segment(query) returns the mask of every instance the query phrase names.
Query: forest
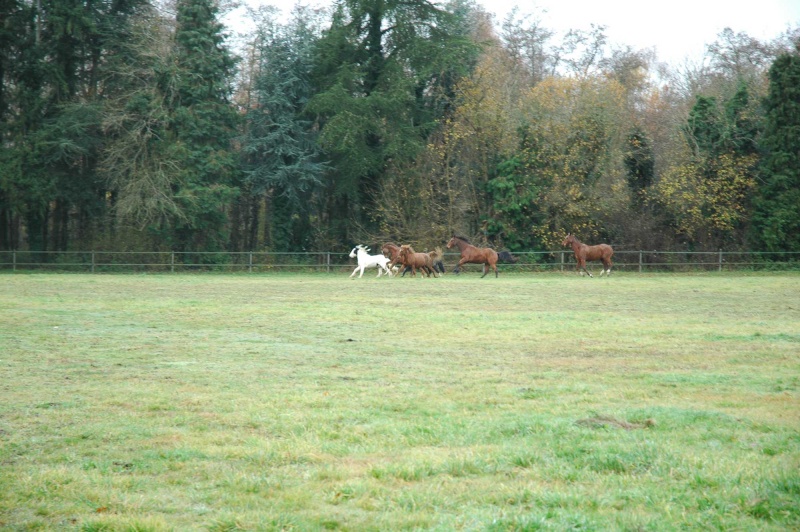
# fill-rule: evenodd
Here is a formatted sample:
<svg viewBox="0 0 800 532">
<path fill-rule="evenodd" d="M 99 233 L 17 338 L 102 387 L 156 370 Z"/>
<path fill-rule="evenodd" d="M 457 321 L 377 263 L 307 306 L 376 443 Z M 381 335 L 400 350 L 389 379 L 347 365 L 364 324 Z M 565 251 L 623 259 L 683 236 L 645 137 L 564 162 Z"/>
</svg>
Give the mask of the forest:
<svg viewBox="0 0 800 532">
<path fill-rule="evenodd" d="M 555 250 L 569 231 L 585 242 L 604 241 L 623 249 L 800 251 L 800 28 L 790 28 L 768 43 L 728 28 L 706 49 L 702 62 L 674 66 L 659 62 L 654 51 L 609 43 L 602 25 L 556 34 L 543 17 L 513 13 L 500 22 L 472 0 L 434 4 L 424 0 L 339 0 L 328 10 L 298 6 L 286 20 L 269 7 L 256 13 L 255 30 L 234 47 L 214 0 L 178 0 L 171 3 L 131 0 L 0 0 L 0 250 L 340 251 L 357 243 L 400 241 L 424 248 L 443 245 L 454 232 L 497 249 L 528 251 Z"/>
</svg>

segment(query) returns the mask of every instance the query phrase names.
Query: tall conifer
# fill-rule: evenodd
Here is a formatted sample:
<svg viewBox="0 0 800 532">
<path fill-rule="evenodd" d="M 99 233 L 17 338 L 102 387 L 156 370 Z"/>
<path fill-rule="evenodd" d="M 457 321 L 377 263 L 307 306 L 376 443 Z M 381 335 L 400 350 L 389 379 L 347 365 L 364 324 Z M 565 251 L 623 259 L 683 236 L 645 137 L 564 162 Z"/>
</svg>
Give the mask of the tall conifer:
<svg viewBox="0 0 800 532">
<path fill-rule="evenodd" d="M 227 236 L 225 208 L 238 192 L 238 163 L 232 145 L 238 121 L 236 110 L 230 102 L 231 88 L 235 65 L 234 57 L 224 43 L 223 26 L 217 19 L 217 5 L 210 0 L 180 0 L 178 4 L 175 44 L 174 100 L 168 103 L 171 115 L 170 130 L 173 136 L 175 158 L 182 170 L 181 182 L 173 186 L 176 198 L 182 206 L 185 217 L 177 222 L 173 246 L 179 249 L 223 249 Z"/>
<path fill-rule="evenodd" d="M 762 161 L 760 184 L 753 219 L 753 234 L 756 245 L 767 251 L 800 251 L 800 45 L 794 53 L 781 55 L 775 61 L 769 71 L 770 87 L 765 103 L 766 113 L 766 123 L 760 146 L 764 154 Z"/>
</svg>

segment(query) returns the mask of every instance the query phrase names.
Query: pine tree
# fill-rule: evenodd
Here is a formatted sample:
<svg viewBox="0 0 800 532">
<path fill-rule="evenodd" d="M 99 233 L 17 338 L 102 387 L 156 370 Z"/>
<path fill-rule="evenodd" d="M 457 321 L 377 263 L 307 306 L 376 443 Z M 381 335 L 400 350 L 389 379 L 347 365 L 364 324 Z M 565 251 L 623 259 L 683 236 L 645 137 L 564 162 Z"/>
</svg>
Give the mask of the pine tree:
<svg viewBox="0 0 800 532">
<path fill-rule="evenodd" d="M 753 219 L 753 243 L 764 250 L 772 252 L 785 251 L 800 252 L 800 45 L 794 53 L 779 56 L 769 70 L 769 91 L 765 101 L 766 115 L 766 124 L 760 143 L 763 154 L 760 182 Z"/>
<path fill-rule="evenodd" d="M 267 200 L 267 230 L 263 244 L 277 251 L 309 247 L 312 227 L 309 219 L 313 194 L 321 183 L 325 166 L 321 161 L 313 122 L 302 114 L 311 95 L 310 75 L 313 48 L 318 37 L 309 20 L 299 14 L 292 24 L 284 26 L 272 24 L 265 25 L 258 40 L 258 73 L 255 80 L 255 103 L 247 112 L 247 125 L 243 149 L 245 160 L 245 185 L 253 201 Z M 249 248 L 260 247 L 258 242 L 250 241 Z"/>
<path fill-rule="evenodd" d="M 354 220 L 372 228 L 376 226 L 376 201 L 387 170 L 413 161 L 424 147 L 426 140 L 446 106 L 442 100 L 453 87 L 454 80 L 467 73 L 474 61 L 477 50 L 464 33 L 464 27 L 455 15 L 424 0 L 354 0 L 338 4 L 331 27 L 319 41 L 313 82 L 320 92 L 309 103 L 309 110 L 319 116 L 322 128 L 320 142 L 330 157 L 335 171 L 330 174 L 331 219 Z M 340 239 L 349 237 L 340 233 Z"/>
<path fill-rule="evenodd" d="M 0 156 L 0 211 L 5 241 L 13 242 L 19 234 L 27 234 L 30 249 L 67 249 L 72 239 L 90 237 L 92 221 L 104 207 L 105 188 L 96 171 L 97 156 L 103 140 L 100 130 L 100 104 L 105 88 L 106 60 L 126 37 L 127 19 L 143 0 L 120 0 L 112 2 L 94 2 L 83 0 L 41 0 L 30 5 L 26 2 L 8 2 L 9 12 L 0 7 L 2 26 L 0 38 L 1 52 L 3 95 L 0 108 L 2 114 L 4 151 Z"/>
<path fill-rule="evenodd" d="M 238 193 L 238 161 L 231 142 L 236 133 L 239 117 L 230 100 L 235 63 L 233 56 L 224 44 L 223 26 L 217 19 L 216 3 L 210 0 L 180 0 L 177 9 L 177 24 L 175 36 L 175 69 L 171 74 L 174 85 L 173 100 L 166 103 L 171 117 L 168 129 L 171 134 L 172 156 L 181 169 L 180 182 L 172 185 L 176 200 L 181 207 L 185 218 L 176 221 L 173 246 L 185 250 L 222 250 L 227 238 L 226 207 Z"/>
</svg>

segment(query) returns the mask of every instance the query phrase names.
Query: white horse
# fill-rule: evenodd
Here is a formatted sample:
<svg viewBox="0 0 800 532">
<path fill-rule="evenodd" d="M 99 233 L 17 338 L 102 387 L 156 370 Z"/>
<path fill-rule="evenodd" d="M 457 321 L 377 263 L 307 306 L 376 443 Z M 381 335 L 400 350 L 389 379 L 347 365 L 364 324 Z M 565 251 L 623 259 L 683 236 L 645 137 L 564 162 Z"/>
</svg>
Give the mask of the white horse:
<svg viewBox="0 0 800 532">
<path fill-rule="evenodd" d="M 369 255 L 369 248 L 362 245 L 357 245 L 349 254 L 350 258 L 358 258 L 358 265 L 353 271 L 350 277 L 352 278 L 359 269 L 361 272 L 358 278 L 362 277 L 365 269 L 371 267 L 378 267 L 378 278 L 385 272 L 388 275 L 392 275 L 391 270 L 389 270 L 387 265 L 390 261 L 390 259 L 382 254 L 378 255 Z"/>
</svg>

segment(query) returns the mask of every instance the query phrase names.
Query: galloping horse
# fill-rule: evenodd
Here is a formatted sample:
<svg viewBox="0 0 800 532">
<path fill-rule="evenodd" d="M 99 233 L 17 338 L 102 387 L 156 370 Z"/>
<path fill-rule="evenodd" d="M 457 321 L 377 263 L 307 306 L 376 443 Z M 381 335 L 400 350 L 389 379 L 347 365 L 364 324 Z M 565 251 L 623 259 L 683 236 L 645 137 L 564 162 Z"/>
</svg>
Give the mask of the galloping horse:
<svg viewBox="0 0 800 532">
<path fill-rule="evenodd" d="M 351 279 L 360 269 L 359 278 L 362 278 L 365 268 L 378 267 L 378 278 L 384 272 L 391 277 L 392 273 L 391 271 L 387 266 L 389 259 L 383 255 L 370 255 L 368 246 L 358 245 L 352 249 L 349 255 L 352 258 L 357 258 L 358 264 L 350 276 Z"/>
<path fill-rule="evenodd" d="M 582 276 L 584 271 L 591 277 L 593 277 L 591 273 L 586 269 L 586 261 L 601 261 L 604 268 L 599 275 L 601 276 L 605 273 L 610 276 L 612 263 L 611 258 L 614 252 L 611 246 L 606 244 L 594 245 L 590 246 L 582 243 L 573 235 L 569 233 L 562 243 L 562 246 L 570 246 L 574 253 L 577 263 L 576 269 Z"/>
<path fill-rule="evenodd" d="M 400 257 L 401 246 L 399 246 L 390 242 L 384 244 L 381 249 L 381 252 L 385 255 L 389 256 L 391 260 L 388 266 L 391 270 L 396 264 L 402 264 Z M 441 258 L 443 255 L 440 248 L 435 248 L 437 249 L 430 254 L 433 256 L 433 270 L 441 273 L 445 273 L 445 268 Z M 410 266 L 406 266 L 403 271 L 403 276 L 410 270 Z"/>
<path fill-rule="evenodd" d="M 400 263 L 400 246 L 390 242 L 384 244 L 381 249 L 382 253 L 390 258 L 390 261 L 387 267 L 391 270 L 396 264 Z"/>
<path fill-rule="evenodd" d="M 497 263 L 498 259 L 498 255 L 492 248 L 479 248 L 470 244 L 466 238 L 453 235 L 446 247 L 449 249 L 456 245 L 459 249 L 461 254 L 461 259 L 454 269 L 454 273 L 459 273 L 461 266 L 466 263 L 476 263 L 484 265 L 482 279 L 488 272 L 487 266 L 494 270 L 496 278 L 498 277 Z"/>
<path fill-rule="evenodd" d="M 412 272 L 412 276 L 416 276 L 416 269 L 418 268 L 430 277 L 432 272 L 434 277 L 437 277 L 434 262 L 438 255 L 436 251 L 429 253 L 416 253 L 410 245 L 401 245 L 399 256 L 402 263 L 406 266 L 411 268 Z"/>
</svg>

